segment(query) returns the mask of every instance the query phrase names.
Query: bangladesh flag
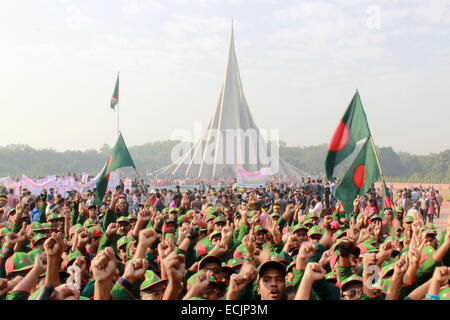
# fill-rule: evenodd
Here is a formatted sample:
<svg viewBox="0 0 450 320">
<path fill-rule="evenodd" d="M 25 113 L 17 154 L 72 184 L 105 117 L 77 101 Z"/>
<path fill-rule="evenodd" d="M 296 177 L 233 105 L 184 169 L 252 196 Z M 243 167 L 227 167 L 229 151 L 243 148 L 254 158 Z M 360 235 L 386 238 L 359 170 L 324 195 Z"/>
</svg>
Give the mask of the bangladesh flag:
<svg viewBox="0 0 450 320">
<path fill-rule="evenodd" d="M 387 188 L 385 182 L 383 181 L 382 191 L 383 203 L 383 210 L 387 208 L 391 208 L 393 207 L 389 196 L 387 193 Z"/>
<path fill-rule="evenodd" d="M 113 94 L 112 99 L 111 97 L 110 107 L 115 110 L 115 106 L 118 104 L 119 100 L 119 75 L 118 73 L 116 83 Z"/>
<path fill-rule="evenodd" d="M 131 167 L 135 168 L 135 165 L 127 148 L 120 132 L 119 133 L 119 137 L 105 166 L 104 166 L 96 184 L 95 205 L 101 205 L 104 196 L 107 188 L 110 175 L 110 173 L 119 168 L 132 166 Z"/>
<path fill-rule="evenodd" d="M 370 138 L 367 138 L 363 146 L 350 167 L 347 171 L 339 185 L 334 190 L 333 194 L 335 198 L 342 201 L 347 216 L 352 212 L 353 206 L 353 202 L 357 195 L 363 195 L 368 191 L 372 184 L 381 179 L 381 176 L 374 150 L 370 142 Z"/>
<path fill-rule="evenodd" d="M 357 142 L 370 136 L 370 132 L 365 114 L 358 91 L 357 90 L 344 115 L 336 128 L 330 141 L 325 159 L 325 170 L 327 179 L 331 181 L 333 177 L 333 172 L 335 167 L 344 160 L 354 151 Z"/>
</svg>

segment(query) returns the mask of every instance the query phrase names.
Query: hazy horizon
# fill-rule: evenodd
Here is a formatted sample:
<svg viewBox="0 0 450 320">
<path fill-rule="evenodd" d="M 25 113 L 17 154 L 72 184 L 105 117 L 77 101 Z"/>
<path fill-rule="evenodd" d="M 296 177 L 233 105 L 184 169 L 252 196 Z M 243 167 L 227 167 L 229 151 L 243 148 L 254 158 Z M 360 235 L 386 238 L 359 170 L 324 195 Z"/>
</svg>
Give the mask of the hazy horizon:
<svg viewBox="0 0 450 320">
<path fill-rule="evenodd" d="M 30 2 L 14 1 L 4 2 L 0 14 L 0 35 L 4 44 L 0 56 L 4 64 L 0 81 L 0 103 L 3 114 L 0 145 L 24 144 L 36 149 L 53 149 L 57 151 L 100 149 L 105 143 L 113 147 L 117 136 L 116 114 L 109 106 L 117 74 L 120 70 L 120 128 L 129 147 L 156 141 L 168 141 L 175 129 L 183 128 L 192 132 L 194 121 L 201 121 L 204 128 L 215 110 L 225 70 L 231 17 L 234 21 L 235 46 L 245 96 L 254 119 L 260 129 L 280 129 L 280 139 L 290 146 L 312 146 L 327 143 L 357 88 L 360 94 L 375 144 L 381 147 L 392 147 L 395 151 L 421 155 L 441 152 L 450 148 L 448 83 L 450 72 L 450 2 L 443 0 L 420 1 L 416 0 L 332 0 L 328 1 L 230 0 L 122 0 L 118 1 L 60 0 L 37 0 Z"/>
</svg>

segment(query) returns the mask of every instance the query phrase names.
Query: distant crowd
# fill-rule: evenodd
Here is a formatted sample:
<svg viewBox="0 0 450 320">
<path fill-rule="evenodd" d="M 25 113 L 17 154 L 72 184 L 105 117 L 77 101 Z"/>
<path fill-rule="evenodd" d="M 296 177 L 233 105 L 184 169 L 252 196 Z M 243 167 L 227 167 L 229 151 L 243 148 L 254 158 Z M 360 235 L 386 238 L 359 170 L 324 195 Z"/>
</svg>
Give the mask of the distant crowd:
<svg viewBox="0 0 450 320">
<path fill-rule="evenodd" d="M 346 208 L 332 196 L 337 182 L 306 178 L 297 181 L 271 182 L 260 188 L 239 188 L 233 180 L 214 187 L 207 181 L 194 181 L 195 187 L 149 188 L 136 179 L 129 190 L 122 183 L 113 190 L 108 190 L 100 203 L 95 203 L 95 192 L 68 192 L 66 199 L 51 189 L 36 195 L 24 189 L 19 196 L 14 196 L 14 190 L 1 190 L 0 195 L 0 298 L 6 300 L 306 300 L 450 300 L 450 217 L 444 230 L 440 232 L 433 223 L 440 216 L 443 200 L 438 190 L 423 187 L 386 192 L 393 206 L 386 208 L 381 189 L 372 188 L 364 195 L 356 197 L 351 208 Z"/>
</svg>

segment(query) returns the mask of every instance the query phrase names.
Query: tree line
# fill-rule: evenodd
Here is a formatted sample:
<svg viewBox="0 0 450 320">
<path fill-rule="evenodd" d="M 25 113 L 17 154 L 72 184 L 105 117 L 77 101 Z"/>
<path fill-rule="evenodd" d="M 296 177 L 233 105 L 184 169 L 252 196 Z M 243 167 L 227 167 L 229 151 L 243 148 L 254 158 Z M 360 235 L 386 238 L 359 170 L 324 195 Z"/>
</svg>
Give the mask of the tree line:
<svg viewBox="0 0 450 320">
<path fill-rule="evenodd" d="M 0 147 L 0 177 L 8 176 L 19 177 L 23 174 L 35 178 L 42 177 L 53 174 L 62 175 L 86 172 L 94 176 L 102 169 L 111 151 L 111 147 L 105 143 L 99 150 L 92 149 L 84 151 L 69 151 L 60 152 L 50 149 L 35 149 L 26 145 L 9 145 L 5 147 Z M 378 152 L 384 176 L 389 178 L 390 182 L 407 182 L 450 183 L 450 149 L 441 152 L 425 155 L 416 155 L 404 152 L 396 152 L 390 147 L 376 147 Z M 284 142 L 280 142 L 280 156 L 293 165 L 309 173 L 313 176 L 322 176 L 324 172 L 324 161 L 328 144 L 323 144 L 316 146 L 287 146 Z M 139 172 L 153 171 L 171 164 L 171 150 L 179 141 L 167 140 L 169 141 L 158 141 L 141 145 L 129 147 L 130 153 Z M 351 163 L 358 150 L 335 169 L 335 176 L 342 176 Z M 124 173 L 129 172 L 124 169 Z"/>
</svg>

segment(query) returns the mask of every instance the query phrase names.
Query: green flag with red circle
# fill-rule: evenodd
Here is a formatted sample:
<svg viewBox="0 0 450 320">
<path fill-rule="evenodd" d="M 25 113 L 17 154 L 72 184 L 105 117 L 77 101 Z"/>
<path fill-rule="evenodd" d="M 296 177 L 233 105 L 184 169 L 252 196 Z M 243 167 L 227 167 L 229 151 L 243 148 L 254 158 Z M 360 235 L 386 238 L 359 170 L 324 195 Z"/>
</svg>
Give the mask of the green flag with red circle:
<svg viewBox="0 0 450 320">
<path fill-rule="evenodd" d="M 344 207 L 345 214 L 350 214 L 353 210 L 353 202 L 357 195 L 364 195 L 370 188 L 372 184 L 382 179 L 381 176 L 377 161 L 376 156 L 369 138 L 367 138 L 363 146 L 350 167 L 347 171 L 339 185 L 334 189 L 333 194 L 336 199 L 341 201 Z"/>
<path fill-rule="evenodd" d="M 115 106 L 119 103 L 119 74 L 118 74 L 113 94 L 111 99 L 110 106 L 113 110 L 115 110 Z"/>
<path fill-rule="evenodd" d="M 365 112 L 363 108 L 358 90 L 355 94 L 341 120 L 336 128 L 330 141 L 325 159 L 325 172 L 328 180 L 332 180 L 334 168 L 337 166 L 351 154 L 355 149 L 357 142 L 370 136 L 370 132 Z"/>
<path fill-rule="evenodd" d="M 112 172 L 119 168 L 126 167 L 131 167 L 135 168 L 135 165 L 133 161 L 126 145 L 124 141 L 121 133 L 119 131 L 119 136 L 117 141 L 111 153 L 107 162 L 103 168 L 99 177 L 96 184 L 95 199 L 94 203 L 97 205 L 101 205 L 104 196 L 108 185 L 110 174 Z"/>
</svg>

